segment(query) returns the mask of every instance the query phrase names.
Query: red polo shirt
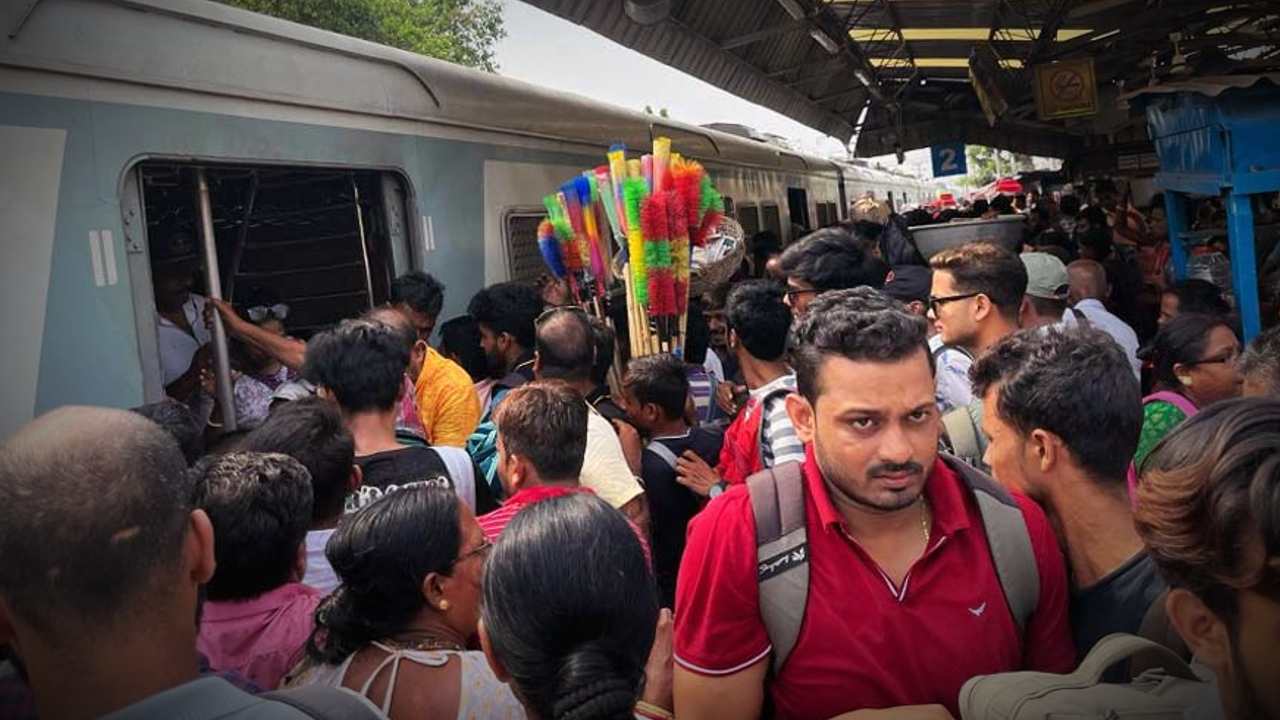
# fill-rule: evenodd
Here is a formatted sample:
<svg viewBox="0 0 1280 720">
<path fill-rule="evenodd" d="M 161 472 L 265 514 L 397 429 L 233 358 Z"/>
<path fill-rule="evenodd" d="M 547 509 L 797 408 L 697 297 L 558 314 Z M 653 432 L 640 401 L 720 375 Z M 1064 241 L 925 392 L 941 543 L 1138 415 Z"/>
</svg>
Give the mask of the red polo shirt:
<svg viewBox="0 0 1280 720">
<path fill-rule="evenodd" d="M 975 500 L 962 481 L 940 461 L 935 464 L 925 491 L 933 513 L 931 541 L 898 588 L 849 534 L 823 483 L 810 447 L 806 449 L 805 480 L 810 569 L 808 604 L 797 644 L 770 688 L 778 718 L 829 718 L 848 711 L 940 703 L 958 718 L 958 693 L 965 680 L 977 675 L 1017 670 L 1068 672 L 1076 661 L 1067 618 L 1068 588 L 1063 559 L 1044 513 L 1028 498 L 1016 496 L 1028 525 L 1040 575 L 1040 600 L 1022 642 L 997 577 Z M 675 656 L 683 668 L 704 675 L 730 675 L 768 657 L 772 649 L 760 616 L 756 578 L 755 523 L 746 486 L 734 486 L 712 502 L 689 523 L 687 544 L 678 579 L 675 619 Z"/>
</svg>

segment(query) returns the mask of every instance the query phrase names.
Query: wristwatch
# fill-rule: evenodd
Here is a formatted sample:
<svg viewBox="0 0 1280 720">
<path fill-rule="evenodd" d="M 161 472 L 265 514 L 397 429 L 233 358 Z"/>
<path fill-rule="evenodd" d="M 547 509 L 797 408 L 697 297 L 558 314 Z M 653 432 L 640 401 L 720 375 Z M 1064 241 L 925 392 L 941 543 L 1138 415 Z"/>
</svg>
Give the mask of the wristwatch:
<svg viewBox="0 0 1280 720">
<path fill-rule="evenodd" d="M 722 480 L 711 487 L 708 492 L 708 498 L 713 499 L 723 493 L 727 488 L 727 484 Z"/>
</svg>

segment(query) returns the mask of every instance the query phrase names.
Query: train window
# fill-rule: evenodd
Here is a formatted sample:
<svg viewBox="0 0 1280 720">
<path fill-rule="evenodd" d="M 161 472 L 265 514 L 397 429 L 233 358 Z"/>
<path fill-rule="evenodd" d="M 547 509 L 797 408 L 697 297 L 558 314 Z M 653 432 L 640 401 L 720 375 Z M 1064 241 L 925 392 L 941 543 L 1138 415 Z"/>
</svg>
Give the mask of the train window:
<svg viewBox="0 0 1280 720">
<path fill-rule="evenodd" d="M 761 205 L 762 225 L 762 229 L 771 231 L 781 239 L 789 237 L 783 234 L 780 216 L 780 211 L 778 205 L 771 203 Z"/>
<path fill-rule="evenodd" d="M 830 224 L 836 224 L 840 222 L 839 209 L 837 203 L 826 203 L 828 215 L 830 219 Z"/>
<path fill-rule="evenodd" d="M 807 193 L 805 189 L 801 188 L 789 187 L 787 193 L 789 216 L 791 224 L 797 226 L 806 231 L 812 228 L 809 212 Z"/>
<path fill-rule="evenodd" d="M 504 211 L 502 223 L 510 281 L 534 282 L 546 271 L 537 242 L 537 228 L 546 213 L 536 208 L 523 208 Z"/>
<path fill-rule="evenodd" d="M 737 207 L 737 218 L 743 229 L 744 235 L 748 239 L 760 231 L 761 225 L 758 208 L 753 204 L 744 204 Z"/>
<path fill-rule="evenodd" d="M 819 228 L 825 227 L 831 224 L 830 216 L 829 216 L 827 204 L 823 203 L 817 203 L 816 206 L 817 220 Z"/>
<path fill-rule="evenodd" d="M 735 206 L 733 198 L 729 196 L 723 196 L 724 208 L 724 212 L 726 216 L 735 217 Z"/>
<path fill-rule="evenodd" d="M 239 307 L 287 305 L 283 320 L 287 333 L 304 339 L 343 318 L 352 317 L 387 299 L 397 257 L 407 258 L 406 220 L 402 215 L 407 193 L 400 176 L 389 173 L 305 167 L 239 166 L 204 166 L 222 294 Z M 188 163 L 146 162 L 138 166 L 137 175 L 146 223 L 146 235 L 157 298 L 177 269 L 200 296 L 208 293 L 204 281 L 196 166 Z M 166 381 L 171 380 L 172 368 L 162 368 Z"/>
</svg>

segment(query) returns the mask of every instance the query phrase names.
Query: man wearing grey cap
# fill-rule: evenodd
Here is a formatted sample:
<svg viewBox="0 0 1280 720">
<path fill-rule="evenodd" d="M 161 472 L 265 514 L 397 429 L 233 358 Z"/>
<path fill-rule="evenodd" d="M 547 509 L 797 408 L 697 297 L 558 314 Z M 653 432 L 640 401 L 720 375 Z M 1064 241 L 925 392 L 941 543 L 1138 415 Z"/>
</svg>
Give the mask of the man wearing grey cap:
<svg viewBox="0 0 1280 720">
<path fill-rule="evenodd" d="M 1034 328 L 1062 322 L 1068 307 L 1069 281 L 1066 267 L 1060 259 L 1048 253 L 1028 252 L 1020 255 L 1028 276 L 1028 283 L 1019 314 L 1019 323 L 1022 328 Z"/>
</svg>

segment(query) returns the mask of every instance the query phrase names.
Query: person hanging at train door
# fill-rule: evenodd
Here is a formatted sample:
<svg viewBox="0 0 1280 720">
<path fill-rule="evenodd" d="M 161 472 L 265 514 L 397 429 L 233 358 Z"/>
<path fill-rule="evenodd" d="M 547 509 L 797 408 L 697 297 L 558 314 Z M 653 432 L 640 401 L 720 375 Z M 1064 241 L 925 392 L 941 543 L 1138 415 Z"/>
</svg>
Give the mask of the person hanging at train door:
<svg viewBox="0 0 1280 720">
<path fill-rule="evenodd" d="M 188 402 L 200 388 L 201 370 L 209 367 L 211 334 L 203 319 L 206 299 L 192 291 L 194 274 L 199 265 L 193 238 L 185 233 L 175 233 L 164 243 L 156 243 L 152 249 L 152 268 L 156 313 L 156 336 L 163 383 L 167 394 L 183 402 Z"/>
</svg>

